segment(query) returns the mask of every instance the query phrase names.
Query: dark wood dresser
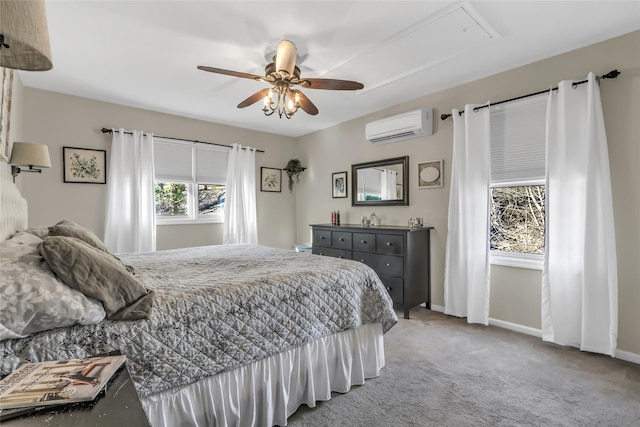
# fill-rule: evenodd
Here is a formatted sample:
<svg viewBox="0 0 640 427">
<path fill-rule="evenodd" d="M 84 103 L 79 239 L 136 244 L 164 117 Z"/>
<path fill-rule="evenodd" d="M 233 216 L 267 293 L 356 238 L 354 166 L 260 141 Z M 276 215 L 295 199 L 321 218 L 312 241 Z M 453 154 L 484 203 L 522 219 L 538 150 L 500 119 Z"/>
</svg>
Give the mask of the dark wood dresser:
<svg viewBox="0 0 640 427">
<path fill-rule="evenodd" d="M 317 224 L 311 225 L 313 234 L 312 254 L 316 254 L 360 261 L 371 267 L 378 275 L 390 294 L 394 303 L 403 306 L 404 318 L 408 320 L 410 308 L 421 303 L 426 303 L 426 307 L 430 309 L 430 231 L 434 227 L 413 228 L 398 226 L 363 227 L 359 225 L 344 225 Z"/>
</svg>

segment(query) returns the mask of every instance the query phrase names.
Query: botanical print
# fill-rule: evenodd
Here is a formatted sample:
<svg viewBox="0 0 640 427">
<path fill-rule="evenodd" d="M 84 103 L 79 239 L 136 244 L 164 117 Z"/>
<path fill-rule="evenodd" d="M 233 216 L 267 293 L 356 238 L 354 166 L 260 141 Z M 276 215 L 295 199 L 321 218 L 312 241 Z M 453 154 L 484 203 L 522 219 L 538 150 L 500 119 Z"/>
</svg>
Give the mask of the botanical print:
<svg viewBox="0 0 640 427">
<path fill-rule="evenodd" d="M 71 147 L 63 147 L 64 175 L 64 182 L 87 183 L 98 183 L 102 184 L 106 183 L 106 151 Z"/>
<path fill-rule="evenodd" d="M 273 168 L 261 167 L 261 191 L 272 192 L 281 192 L 281 182 L 282 170 Z"/>
<path fill-rule="evenodd" d="M 100 170 L 97 164 L 97 157 L 94 155 L 89 158 L 87 157 L 81 157 L 79 153 L 74 153 L 70 158 L 71 163 L 70 167 L 73 177 L 80 178 L 87 178 L 98 179 L 100 174 Z"/>
</svg>

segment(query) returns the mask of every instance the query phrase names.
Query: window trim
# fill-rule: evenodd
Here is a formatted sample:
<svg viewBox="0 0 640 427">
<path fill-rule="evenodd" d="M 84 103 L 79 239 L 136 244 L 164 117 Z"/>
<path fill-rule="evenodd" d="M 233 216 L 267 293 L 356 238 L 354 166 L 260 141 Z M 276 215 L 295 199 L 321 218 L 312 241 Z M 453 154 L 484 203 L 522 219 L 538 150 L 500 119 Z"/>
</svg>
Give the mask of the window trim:
<svg viewBox="0 0 640 427">
<path fill-rule="evenodd" d="M 489 249 L 489 260 L 491 265 L 496 265 L 521 268 L 539 270 L 543 270 L 544 254 L 532 254 L 517 252 L 507 252 L 493 249 Z M 546 192 L 546 180 L 544 179 L 535 179 L 511 181 L 498 181 L 490 183 L 490 188 L 541 185 L 545 186 Z M 490 225 L 488 231 L 490 241 Z"/>
</svg>

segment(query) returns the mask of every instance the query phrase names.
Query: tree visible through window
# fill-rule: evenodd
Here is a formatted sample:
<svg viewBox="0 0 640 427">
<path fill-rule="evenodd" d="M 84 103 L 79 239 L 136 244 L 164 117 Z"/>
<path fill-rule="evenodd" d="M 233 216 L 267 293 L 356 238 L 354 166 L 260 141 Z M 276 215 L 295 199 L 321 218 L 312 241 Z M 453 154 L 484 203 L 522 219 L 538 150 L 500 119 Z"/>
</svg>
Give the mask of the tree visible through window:
<svg viewBox="0 0 640 427">
<path fill-rule="evenodd" d="M 538 254 L 544 254 L 545 232 L 545 185 L 524 185 L 522 186 L 503 186 L 491 188 L 490 249 L 513 253 Z"/>
<path fill-rule="evenodd" d="M 155 199 L 156 215 L 165 216 L 189 216 L 188 191 L 187 184 L 181 183 L 172 183 L 156 182 L 155 187 Z"/>
</svg>

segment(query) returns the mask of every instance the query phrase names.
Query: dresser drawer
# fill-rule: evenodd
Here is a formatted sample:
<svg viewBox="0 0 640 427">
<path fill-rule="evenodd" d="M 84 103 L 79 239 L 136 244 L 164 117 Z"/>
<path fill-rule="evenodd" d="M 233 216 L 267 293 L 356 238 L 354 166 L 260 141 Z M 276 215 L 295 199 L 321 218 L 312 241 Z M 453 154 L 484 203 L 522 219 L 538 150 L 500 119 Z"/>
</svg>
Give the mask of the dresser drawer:
<svg viewBox="0 0 640 427">
<path fill-rule="evenodd" d="M 377 252 L 386 254 L 397 255 L 404 255 L 404 236 L 400 235 L 382 234 L 376 234 L 376 248 Z"/>
<path fill-rule="evenodd" d="M 314 229 L 313 232 L 313 245 L 327 246 L 331 246 L 331 231 L 327 230 L 318 230 Z"/>
<path fill-rule="evenodd" d="M 348 232 L 341 232 L 334 231 L 332 234 L 332 247 L 342 249 L 352 249 L 352 233 Z"/>
<path fill-rule="evenodd" d="M 352 248 L 355 250 L 362 251 L 371 252 L 375 251 L 375 247 L 376 235 L 371 233 L 353 233 L 353 244 Z"/>
<path fill-rule="evenodd" d="M 400 278 L 380 275 L 380 279 L 389 293 L 394 303 L 399 304 L 404 304 L 404 280 Z"/>
<path fill-rule="evenodd" d="M 353 252 L 353 259 L 364 263 L 369 266 L 380 275 L 400 277 L 404 277 L 404 267 L 403 269 L 404 258 L 396 256 L 359 252 Z"/>
<path fill-rule="evenodd" d="M 318 247 L 314 245 L 312 248 L 312 253 L 314 254 L 334 257 L 344 259 L 352 259 L 352 252 L 348 250 L 338 249 L 327 247 Z"/>
</svg>

